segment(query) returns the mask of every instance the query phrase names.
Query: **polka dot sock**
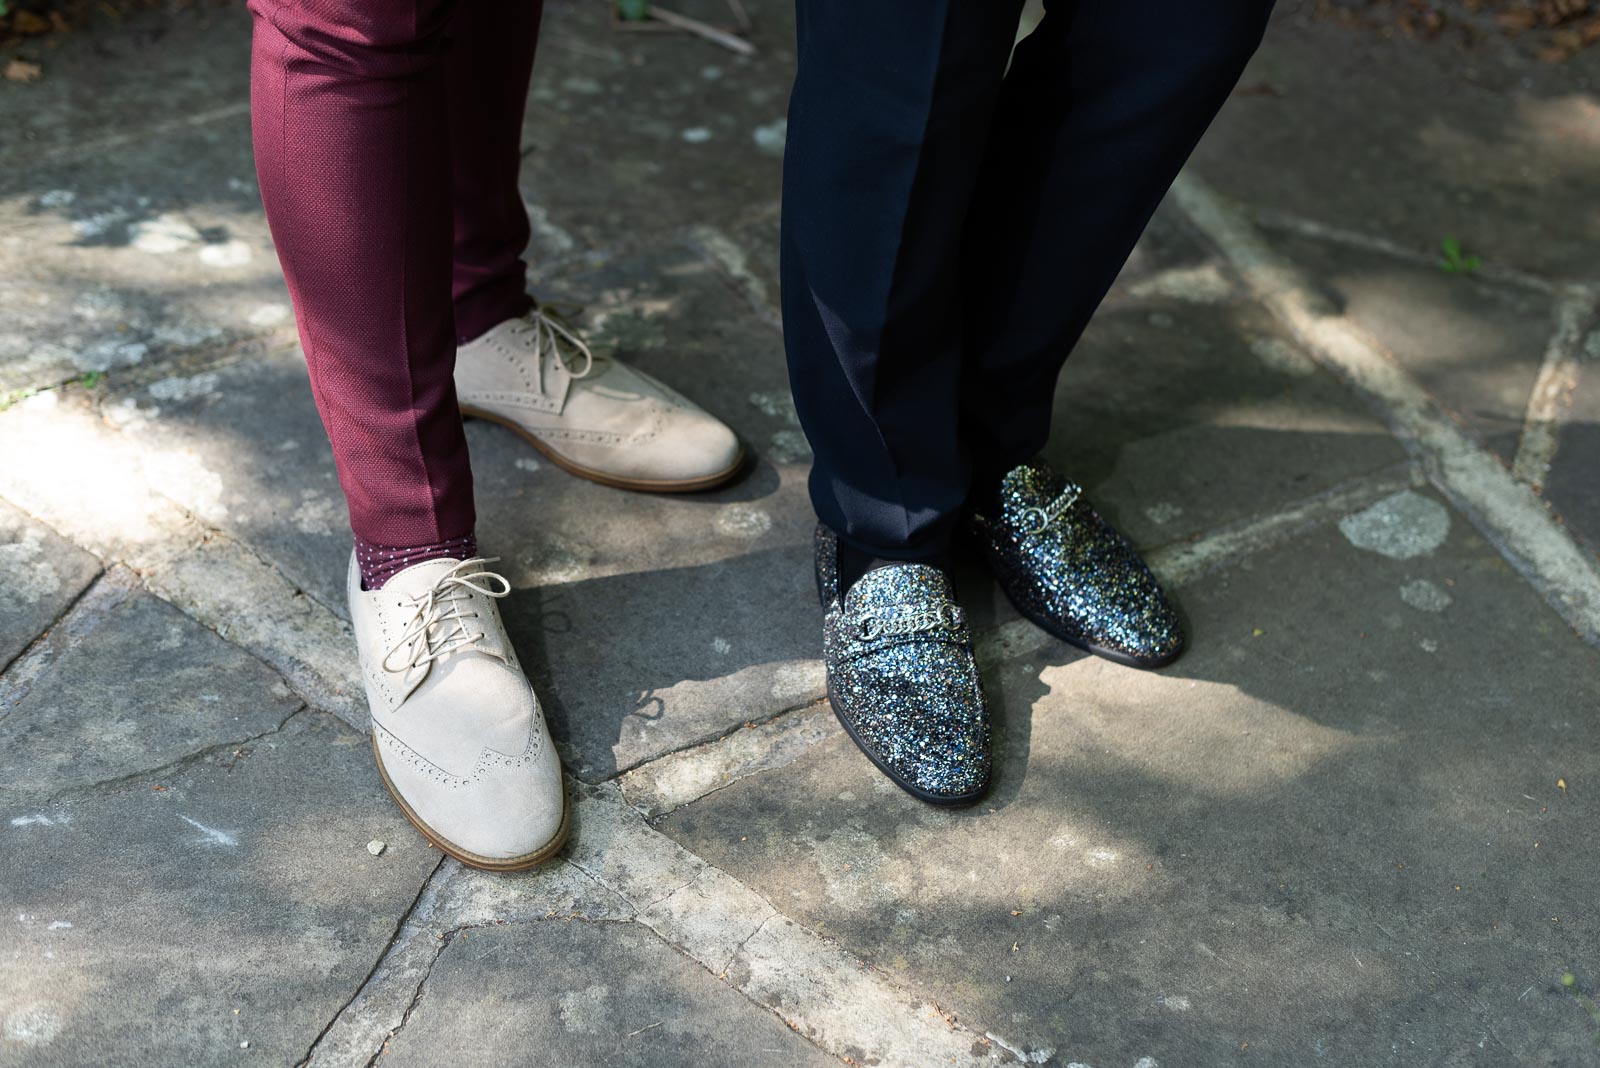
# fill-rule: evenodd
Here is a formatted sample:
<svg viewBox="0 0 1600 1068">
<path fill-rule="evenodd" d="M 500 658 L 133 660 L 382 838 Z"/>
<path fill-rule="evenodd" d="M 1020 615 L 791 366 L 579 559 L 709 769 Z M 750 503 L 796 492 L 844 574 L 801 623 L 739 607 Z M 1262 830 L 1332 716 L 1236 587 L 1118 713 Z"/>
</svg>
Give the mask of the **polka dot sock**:
<svg viewBox="0 0 1600 1068">
<path fill-rule="evenodd" d="M 430 559 L 469 559 L 477 554 L 475 535 L 469 535 L 430 545 L 403 547 L 376 545 L 355 536 L 354 543 L 363 589 L 370 591 L 381 589 L 388 580 L 406 568 Z"/>
</svg>

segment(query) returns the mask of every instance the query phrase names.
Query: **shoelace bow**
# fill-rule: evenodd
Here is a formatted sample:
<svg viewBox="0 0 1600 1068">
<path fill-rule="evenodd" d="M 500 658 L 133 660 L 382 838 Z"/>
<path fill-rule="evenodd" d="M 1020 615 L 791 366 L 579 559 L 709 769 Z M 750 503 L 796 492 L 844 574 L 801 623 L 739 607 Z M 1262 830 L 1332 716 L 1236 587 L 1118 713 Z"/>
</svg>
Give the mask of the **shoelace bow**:
<svg viewBox="0 0 1600 1068">
<path fill-rule="evenodd" d="M 474 557 L 457 563 L 451 570 L 441 575 L 434 585 L 411 599 L 414 610 L 397 644 L 387 653 L 382 662 L 384 670 L 391 673 L 402 673 L 425 665 L 482 640 L 486 633 L 480 628 L 475 632 L 466 622 L 478 618 L 478 613 L 466 611 L 472 604 L 467 591 L 498 599 L 509 595 L 512 585 L 501 575 L 487 571 L 461 573 L 468 566 L 497 562 L 499 558 Z M 393 666 L 391 662 L 398 654 L 406 654 L 404 662 Z"/>
<path fill-rule="evenodd" d="M 587 377 L 595 367 L 596 357 L 588 345 L 570 324 L 566 316 L 559 308 L 567 307 L 576 312 L 578 307 L 544 304 L 527 314 L 521 325 L 513 328 L 513 334 L 520 336 L 532 335 L 537 366 L 542 369 L 544 356 L 548 351 L 557 363 L 573 380 Z M 582 370 L 574 370 L 563 353 L 563 343 L 583 359 Z"/>
<path fill-rule="evenodd" d="M 1022 518 L 1034 520 L 1032 525 L 1022 531 L 1026 535 L 1036 535 L 1048 529 L 1069 509 L 1077 502 L 1082 492 L 1081 487 L 1069 481 L 1060 495 L 1045 507 L 1030 507 L 1023 510 Z"/>
</svg>

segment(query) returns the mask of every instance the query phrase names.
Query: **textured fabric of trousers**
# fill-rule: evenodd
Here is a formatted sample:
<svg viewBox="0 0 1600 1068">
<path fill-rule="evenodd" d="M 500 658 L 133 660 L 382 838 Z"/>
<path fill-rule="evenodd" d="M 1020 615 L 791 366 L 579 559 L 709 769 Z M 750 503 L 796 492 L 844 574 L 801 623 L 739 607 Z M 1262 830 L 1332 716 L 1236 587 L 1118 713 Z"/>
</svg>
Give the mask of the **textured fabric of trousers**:
<svg viewBox="0 0 1600 1068">
<path fill-rule="evenodd" d="M 785 162 L 781 265 L 785 339 L 797 411 L 816 455 L 809 488 L 818 516 L 848 542 L 875 556 L 921 560 L 943 553 L 968 498 L 1041 450 L 1048 436 L 1054 388 L 1063 363 L 1181 167 L 1232 89 L 1264 31 L 1272 0 L 1052 0 L 1039 27 L 1012 51 L 1022 0 L 797 0 L 799 68 L 790 103 Z"/>
<path fill-rule="evenodd" d="M 541 10 L 536 0 L 297 0 L 249 0 L 254 22 L 252 53 L 252 122 L 259 184 L 274 240 L 292 295 L 315 400 L 330 440 L 356 537 L 374 545 L 406 547 L 440 544 L 471 535 L 475 520 L 468 453 L 453 385 L 455 345 L 529 309 L 521 257 L 530 230 L 517 185 L 520 134 Z"/>
</svg>

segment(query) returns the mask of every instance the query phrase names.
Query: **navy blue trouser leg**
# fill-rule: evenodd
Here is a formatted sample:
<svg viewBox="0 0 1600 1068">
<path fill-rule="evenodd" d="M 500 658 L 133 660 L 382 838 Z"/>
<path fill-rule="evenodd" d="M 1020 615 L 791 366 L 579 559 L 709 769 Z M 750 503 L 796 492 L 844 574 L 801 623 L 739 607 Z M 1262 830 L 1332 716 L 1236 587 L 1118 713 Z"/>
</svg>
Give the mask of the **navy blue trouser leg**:
<svg viewBox="0 0 1600 1068">
<path fill-rule="evenodd" d="M 849 542 L 878 556 L 917 559 L 942 553 L 973 486 L 1038 453 L 1048 435 L 1054 384 L 1060 368 L 1182 164 L 1232 88 L 1263 32 L 1272 0 L 1056 0 L 1007 68 L 1021 0 L 797 0 L 799 70 L 790 105 L 784 184 L 782 278 L 785 337 L 797 409 L 815 455 L 810 492 L 819 517 Z"/>
</svg>

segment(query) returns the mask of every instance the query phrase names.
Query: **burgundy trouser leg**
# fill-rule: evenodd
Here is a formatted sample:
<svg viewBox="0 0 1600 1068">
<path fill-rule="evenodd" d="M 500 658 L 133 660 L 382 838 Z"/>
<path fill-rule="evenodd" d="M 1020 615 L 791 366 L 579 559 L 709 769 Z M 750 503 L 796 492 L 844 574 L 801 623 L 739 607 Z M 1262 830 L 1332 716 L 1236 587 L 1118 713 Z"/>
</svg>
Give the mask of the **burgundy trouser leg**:
<svg viewBox="0 0 1600 1068">
<path fill-rule="evenodd" d="M 295 307 L 315 399 L 331 442 L 363 563 L 461 554 L 470 549 L 474 520 L 470 463 L 452 382 L 457 331 L 453 300 L 453 263 L 460 259 L 460 291 L 469 317 L 499 320 L 526 310 L 520 258 L 528 227 L 516 186 L 517 146 L 538 18 L 538 4 L 472 0 L 470 16 L 452 22 L 457 6 L 449 0 L 250 0 L 255 22 L 252 59 L 252 117 L 258 176 L 267 213 Z M 458 159 L 458 195 L 452 195 L 452 159 Z M 453 203 L 462 217 L 453 228 Z"/>
<path fill-rule="evenodd" d="M 544 0 L 470 0 L 458 7 L 449 28 L 453 43 L 446 65 L 455 229 L 453 290 L 457 339 L 465 343 L 503 321 L 526 313 L 533 303 L 526 291 L 526 270 L 522 255 L 530 236 L 529 222 L 518 184 L 521 155 L 521 131 Z"/>
</svg>

